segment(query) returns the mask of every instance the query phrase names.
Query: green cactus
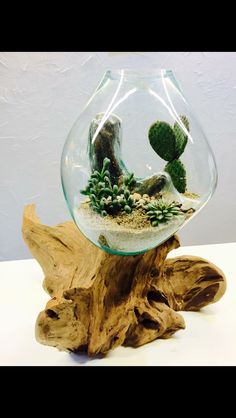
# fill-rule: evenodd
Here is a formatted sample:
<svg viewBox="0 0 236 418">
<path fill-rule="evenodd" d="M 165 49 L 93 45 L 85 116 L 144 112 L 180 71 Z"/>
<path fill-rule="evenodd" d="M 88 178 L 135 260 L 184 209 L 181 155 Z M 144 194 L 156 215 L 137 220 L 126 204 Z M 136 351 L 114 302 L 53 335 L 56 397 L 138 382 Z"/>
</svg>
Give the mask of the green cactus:
<svg viewBox="0 0 236 418">
<path fill-rule="evenodd" d="M 134 176 L 132 173 L 124 178 L 124 185 L 119 186 L 116 184 L 112 185 L 111 180 L 111 174 L 109 170 L 110 159 L 104 158 L 103 162 L 103 166 L 101 172 L 95 170 L 93 171 L 89 180 L 88 185 L 85 190 L 81 190 L 81 193 L 88 196 L 90 199 L 90 205 L 92 209 L 104 217 L 108 214 L 113 215 L 118 214 L 118 212 L 123 211 L 127 213 L 131 213 L 133 208 L 137 206 L 134 200 L 130 195 L 130 189 L 134 183 Z"/>
<path fill-rule="evenodd" d="M 149 135 L 149 140 L 152 147 L 157 154 L 166 161 L 170 161 L 174 159 L 176 154 L 176 139 L 175 134 L 172 128 L 167 122 L 157 121 L 150 127 L 148 137 Z"/>
<path fill-rule="evenodd" d="M 152 147 L 157 154 L 162 158 L 167 161 L 171 161 L 178 158 L 184 151 L 185 147 L 187 143 L 188 137 L 181 127 L 180 127 L 179 123 L 175 122 L 173 129 L 169 124 L 165 122 L 157 121 L 150 127 L 149 132 L 149 140 Z M 189 123 L 187 118 L 185 115 L 181 115 L 180 118 L 183 123 L 189 132 Z"/>
<path fill-rule="evenodd" d="M 180 160 L 177 159 L 170 162 L 166 165 L 164 170 L 169 173 L 175 188 L 179 191 L 177 192 L 184 193 L 186 190 L 187 183 L 186 180 L 186 172 L 185 168 L 183 164 Z"/>
<path fill-rule="evenodd" d="M 175 159 L 181 157 L 179 156 L 183 153 L 186 146 L 187 145 L 188 137 L 181 127 L 176 121 L 173 127 L 176 139 L 175 150 Z M 186 116 L 182 115 L 180 118 L 182 122 L 185 126 L 188 131 L 189 131 L 189 124 L 188 120 Z"/>
<path fill-rule="evenodd" d="M 188 132 L 190 131 L 190 128 L 188 118 L 187 119 L 186 115 L 180 115 L 180 118 L 182 122 L 185 126 Z"/>
<path fill-rule="evenodd" d="M 182 155 L 184 151 L 187 144 L 188 139 L 188 135 L 184 132 L 179 123 L 175 122 L 173 128 L 166 122 L 157 121 L 150 127 L 149 132 L 149 140 L 152 147 L 157 154 L 162 158 L 168 162 L 165 169 L 169 174 L 175 187 L 179 192 L 184 193 L 186 190 L 186 172 L 185 168 L 183 164 L 179 159 L 180 155 Z M 180 119 L 185 126 L 188 132 L 189 130 L 189 121 L 185 115 L 181 115 Z"/>
<path fill-rule="evenodd" d="M 148 204 L 146 208 L 146 213 L 151 222 L 151 225 L 155 227 L 157 226 L 161 223 L 163 223 L 167 222 L 171 220 L 176 216 L 184 215 L 180 208 L 181 206 L 182 205 L 175 202 L 169 203 L 161 199 Z"/>
</svg>

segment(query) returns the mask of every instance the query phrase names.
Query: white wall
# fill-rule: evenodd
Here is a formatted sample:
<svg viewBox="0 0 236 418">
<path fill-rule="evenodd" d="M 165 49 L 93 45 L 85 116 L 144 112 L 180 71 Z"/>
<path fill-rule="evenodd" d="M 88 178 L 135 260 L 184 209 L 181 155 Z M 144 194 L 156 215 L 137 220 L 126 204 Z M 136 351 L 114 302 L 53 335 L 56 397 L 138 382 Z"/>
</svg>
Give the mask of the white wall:
<svg viewBox="0 0 236 418">
<path fill-rule="evenodd" d="M 61 189 L 60 178 L 60 158 L 64 141 L 72 125 L 96 86 L 103 72 L 106 67 L 145 66 L 153 66 L 173 69 L 187 98 L 201 123 L 215 154 L 219 175 L 219 181 L 216 193 L 208 204 L 180 233 L 183 245 L 227 242 L 236 241 L 236 177 L 235 173 L 236 149 L 236 53 L 204 53 L 200 52 L 148 53 L 92 53 L 88 52 L 66 53 L 0 53 L 0 234 L 0 260 L 27 258 L 31 257 L 21 237 L 21 225 L 23 206 L 34 201 L 42 221 L 52 225 L 70 218 Z"/>
</svg>

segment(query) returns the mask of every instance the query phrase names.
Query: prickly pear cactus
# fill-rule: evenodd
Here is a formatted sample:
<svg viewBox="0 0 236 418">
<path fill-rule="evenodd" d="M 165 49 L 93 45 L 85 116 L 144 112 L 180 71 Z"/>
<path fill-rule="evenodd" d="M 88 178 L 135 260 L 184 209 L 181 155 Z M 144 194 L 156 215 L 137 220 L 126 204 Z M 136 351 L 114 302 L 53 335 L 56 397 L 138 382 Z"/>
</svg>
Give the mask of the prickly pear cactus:
<svg viewBox="0 0 236 418">
<path fill-rule="evenodd" d="M 176 150 L 176 139 L 175 134 L 172 128 L 167 122 L 157 121 L 150 127 L 149 132 L 149 140 L 152 147 L 157 154 L 162 158 L 167 161 L 171 161 L 175 158 Z"/>
<path fill-rule="evenodd" d="M 172 128 L 168 123 L 161 121 L 157 121 L 150 127 L 148 136 L 150 144 L 156 153 L 162 158 L 168 162 L 165 169 L 170 175 L 173 183 L 176 189 L 180 192 L 185 193 L 187 184 L 186 179 L 186 171 L 183 163 L 178 159 L 183 153 L 187 144 L 188 138 L 186 130 L 189 131 L 189 121 L 185 115 L 181 115 L 180 118 L 183 124 L 186 129 L 183 129 L 177 121 Z"/>
<path fill-rule="evenodd" d="M 186 177 L 186 171 L 184 165 L 180 160 L 176 159 L 168 163 L 165 167 L 165 171 L 168 172 L 171 178 L 175 188 L 181 193 L 185 193 L 187 184 Z"/>
<path fill-rule="evenodd" d="M 176 122 L 175 122 L 173 130 L 174 130 L 176 140 L 175 149 L 175 158 L 179 158 L 184 151 L 187 144 L 188 139 L 188 135 L 184 131 L 180 125 Z M 185 126 L 188 132 L 189 130 L 189 124 L 188 120 L 186 116 L 182 115 L 180 118 L 182 122 Z"/>
</svg>

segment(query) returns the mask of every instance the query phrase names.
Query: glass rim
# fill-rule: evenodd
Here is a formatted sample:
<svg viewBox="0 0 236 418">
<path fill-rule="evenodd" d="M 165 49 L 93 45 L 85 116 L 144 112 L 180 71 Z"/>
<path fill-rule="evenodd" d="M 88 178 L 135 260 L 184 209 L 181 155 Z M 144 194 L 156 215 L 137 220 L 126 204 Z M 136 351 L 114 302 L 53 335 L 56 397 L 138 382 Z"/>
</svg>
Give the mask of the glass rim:
<svg viewBox="0 0 236 418">
<path fill-rule="evenodd" d="M 125 68 L 126 67 L 122 68 L 106 69 L 105 74 L 106 76 L 110 76 L 112 78 L 117 78 L 122 76 L 130 78 L 130 79 L 138 77 L 139 78 L 149 78 L 156 77 L 160 78 L 165 77 L 170 77 L 170 76 L 174 77 L 174 73 L 171 69 L 147 67 L 141 67 L 133 68 L 129 67 Z"/>
</svg>

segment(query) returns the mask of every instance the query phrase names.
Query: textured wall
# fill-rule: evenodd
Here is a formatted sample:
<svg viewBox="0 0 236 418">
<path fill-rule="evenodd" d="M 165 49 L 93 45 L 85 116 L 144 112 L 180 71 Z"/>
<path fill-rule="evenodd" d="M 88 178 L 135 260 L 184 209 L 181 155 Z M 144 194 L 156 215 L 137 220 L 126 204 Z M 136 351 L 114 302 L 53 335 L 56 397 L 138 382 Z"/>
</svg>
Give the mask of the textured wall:
<svg viewBox="0 0 236 418">
<path fill-rule="evenodd" d="M 92 53 L 88 52 L 66 53 L 0 53 L 0 237 L 0 260 L 27 258 L 31 257 L 21 237 L 21 223 L 23 207 L 28 203 L 35 202 L 40 216 L 45 223 L 54 224 L 70 218 L 62 193 L 60 181 L 60 158 L 64 141 L 73 123 L 93 91 L 106 67 L 154 66 L 173 69 L 206 134 L 215 154 L 218 167 L 219 177 L 218 187 L 213 198 L 197 217 L 192 220 L 180 233 L 183 245 L 226 242 L 235 241 L 236 235 L 235 215 L 236 211 L 235 173 L 236 139 L 236 53 L 193 53 L 189 52 L 169 53 Z"/>
</svg>

